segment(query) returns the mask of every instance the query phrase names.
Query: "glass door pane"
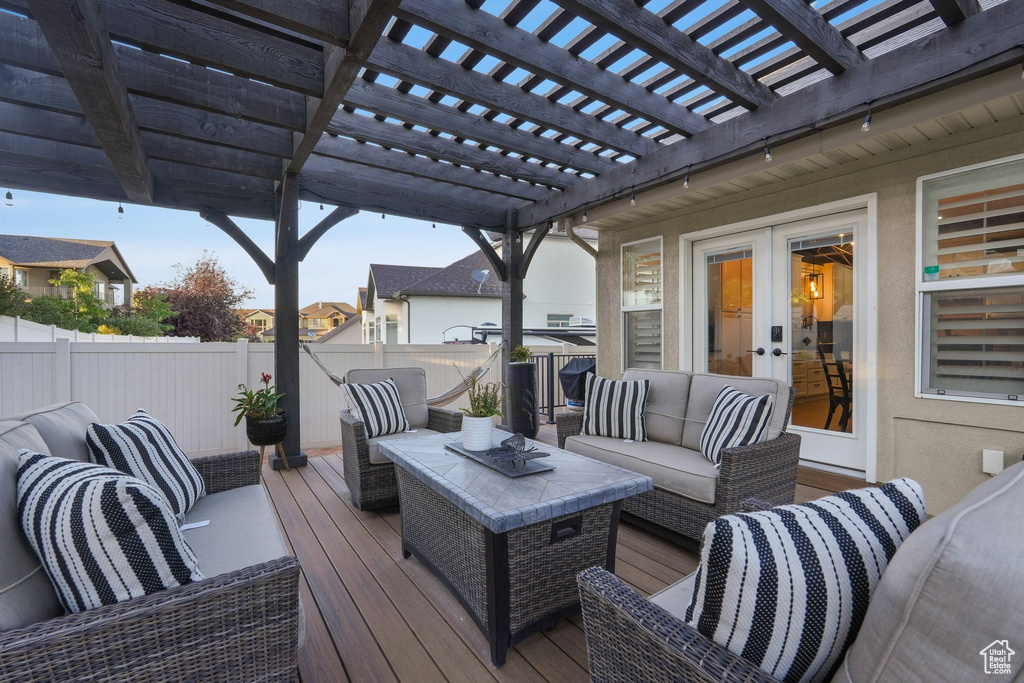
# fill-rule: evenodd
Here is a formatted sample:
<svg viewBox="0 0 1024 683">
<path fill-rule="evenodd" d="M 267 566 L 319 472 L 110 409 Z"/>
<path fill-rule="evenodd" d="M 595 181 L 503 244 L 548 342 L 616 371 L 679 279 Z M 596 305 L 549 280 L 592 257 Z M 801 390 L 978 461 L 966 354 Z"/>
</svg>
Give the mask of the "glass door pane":
<svg viewBox="0 0 1024 683">
<path fill-rule="evenodd" d="M 749 247 L 734 251 L 706 256 L 707 372 L 736 376 L 753 376 L 753 316 L 754 293 L 753 282 L 753 251 Z"/>
<path fill-rule="evenodd" d="M 832 234 L 797 237 L 789 240 L 790 316 L 790 345 L 791 381 L 796 390 L 796 400 L 793 411 L 793 425 L 839 432 L 851 432 L 853 427 L 854 289 L 854 244 L 852 232 L 837 232 Z"/>
</svg>

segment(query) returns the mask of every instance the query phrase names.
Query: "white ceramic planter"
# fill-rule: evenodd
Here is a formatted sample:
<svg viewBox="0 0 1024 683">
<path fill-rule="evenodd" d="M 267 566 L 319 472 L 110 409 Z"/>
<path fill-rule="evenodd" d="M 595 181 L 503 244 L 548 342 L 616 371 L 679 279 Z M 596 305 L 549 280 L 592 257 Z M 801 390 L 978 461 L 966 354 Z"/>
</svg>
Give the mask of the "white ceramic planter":
<svg viewBox="0 0 1024 683">
<path fill-rule="evenodd" d="M 463 416 L 462 426 L 463 446 L 466 450 L 479 451 L 485 451 L 492 447 L 494 424 L 493 417 L 477 417 Z"/>
</svg>

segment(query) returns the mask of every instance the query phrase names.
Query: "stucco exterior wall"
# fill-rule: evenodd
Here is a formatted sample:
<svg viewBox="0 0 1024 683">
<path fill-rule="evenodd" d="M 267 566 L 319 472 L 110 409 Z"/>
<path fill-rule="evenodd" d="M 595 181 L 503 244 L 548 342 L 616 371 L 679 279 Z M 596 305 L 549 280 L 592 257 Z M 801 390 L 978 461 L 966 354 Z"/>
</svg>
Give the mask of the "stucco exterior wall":
<svg viewBox="0 0 1024 683">
<path fill-rule="evenodd" d="M 1019 461 L 1024 451 L 1024 406 L 1003 406 L 915 397 L 915 316 L 916 180 L 920 176 L 1000 158 L 1020 152 L 1024 138 L 1024 118 L 1018 118 L 795 179 L 706 204 L 659 221 L 614 232 L 602 232 L 599 241 L 598 280 L 599 373 L 613 378 L 621 375 L 621 322 L 618 268 L 621 243 L 660 235 L 664 236 L 664 368 L 680 368 L 680 289 L 679 238 L 682 234 L 873 193 L 877 194 L 879 298 L 878 303 L 878 403 L 877 476 L 880 481 L 902 476 L 914 478 L 924 487 L 929 514 L 943 511 L 988 478 L 981 470 L 983 447 L 1006 451 L 1006 464 Z"/>
</svg>

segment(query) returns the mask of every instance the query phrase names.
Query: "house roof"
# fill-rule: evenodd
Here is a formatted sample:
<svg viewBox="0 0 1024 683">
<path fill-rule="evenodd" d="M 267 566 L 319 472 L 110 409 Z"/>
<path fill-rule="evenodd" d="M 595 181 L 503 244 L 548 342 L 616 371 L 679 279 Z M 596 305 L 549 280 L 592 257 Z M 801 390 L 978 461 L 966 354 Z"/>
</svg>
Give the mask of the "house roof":
<svg viewBox="0 0 1024 683">
<path fill-rule="evenodd" d="M 328 340 L 339 334 L 346 329 L 361 322 L 360 318 L 352 317 L 329 331 L 315 340 L 315 343 L 320 343 Z"/>
<path fill-rule="evenodd" d="M 478 270 L 492 270 L 485 255 L 481 251 L 477 251 L 424 278 L 401 289 L 401 293 L 406 294 L 453 296 L 478 296 L 501 297 L 501 282 L 493 271 L 490 278 L 482 284 L 472 278 L 472 273 Z"/>
<path fill-rule="evenodd" d="M 359 287 L 358 290 L 359 308 L 365 308 L 367 300 L 367 287 Z"/>
<path fill-rule="evenodd" d="M 274 315 L 274 309 L 235 309 L 237 315 L 243 318 L 246 318 L 254 314 L 259 313 L 263 313 L 272 316 Z"/>
<path fill-rule="evenodd" d="M 113 241 L 42 237 L 36 236 L 1 234 L 0 239 L 0 256 L 17 265 L 40 267 L 81 269 L 98 262 L 105 251 L 111 249 L 127 275 L 133 282 L 137 282 Z M 116 276 L 121 274 L 118 267 Z"/>
<path fill-rule="evenodd" d="M 378 298 L 391 299 L 409 286 L 426 278 L 444 269 L 433 267 L 395 265 L 386 264 L 369 264 L 368 301 L 372 298 L 371 293 L 375 293 Z"/>
<path fill-rule="evenodd" d="M 298 311 L 300 317 L 325 318 L 331 318 L 341 315 L 348 317 L 355 313 L 355 309 L 349 304 L 345 302 L 333 302 L 319 301 L 304 307 Z"/>
</svg>

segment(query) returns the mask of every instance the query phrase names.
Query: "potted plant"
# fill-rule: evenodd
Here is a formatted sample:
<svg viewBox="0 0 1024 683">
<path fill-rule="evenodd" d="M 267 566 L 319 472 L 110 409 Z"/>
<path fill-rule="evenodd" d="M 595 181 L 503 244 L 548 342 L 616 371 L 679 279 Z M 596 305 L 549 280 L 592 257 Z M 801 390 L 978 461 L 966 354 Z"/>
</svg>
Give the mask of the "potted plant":
<svg viewBox="0 0 1024 683">
<path fill-rule="evenodd" d="M 287 432 L 286 414 L 277 407 L 279 399 L 285 394 L 275 392 L 275 388 L 270 385 L 271 375 L 262 372 L 261 379 L 263 387 L 255 391 L 248 388 L 243 384 L 238 385 L 239 391 L 238 397 L 231 399 L 237 404 L 231 411 L 238 413 L 234 425 L 237 426 L 244 417 L 246 421 L 246 432 L 248 440 L 254 445 L 263 447 L 283 442 Z"/>
<path fill-rule="evenodd" d="M 508 370 L 508 427 L 514 433 L 520 433 L 529 438 L 535 438 L 540 426 L 538 406 L 538 374 L 537 365 L 531 361 L 532 351 L 526 345 L 518 345 L 510 353 L 510 364 Z"/>
<path fill-rule="evenodd" d="M 485 451 L 491 448 L 493 444 L 494 416 L 504 416 L 501 410 L 501 388 L 499 384 L 495 383 L 480 384 L 474 372 L 469 381 L 469 389 L 468 394 L 470 405 L 469 409 L 463 408 L 464 417 L 462 423 L 463 447 L 472 451 Z"/>
</svg>

